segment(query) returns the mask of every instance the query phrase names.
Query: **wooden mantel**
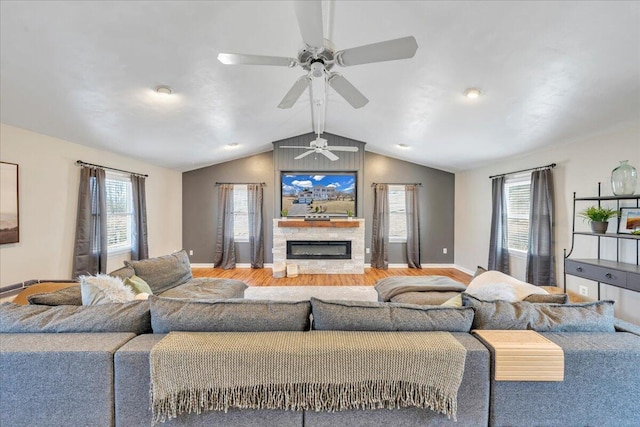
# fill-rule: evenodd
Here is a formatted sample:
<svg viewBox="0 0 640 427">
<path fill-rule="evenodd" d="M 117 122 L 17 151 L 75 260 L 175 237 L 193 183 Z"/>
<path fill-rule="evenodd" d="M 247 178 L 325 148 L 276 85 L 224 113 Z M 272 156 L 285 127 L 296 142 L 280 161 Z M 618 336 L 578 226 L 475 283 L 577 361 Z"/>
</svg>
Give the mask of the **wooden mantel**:
<svg viewBox="0 0 640 427">
<path fill-rule="evenodd" d="M 299 220 L 278 220 L 278 227 L 303 228 L 315 227 L 336 228 L 358 228 L 360 225 L 360 221 L 352 220 L 335 220 L 323 221 L 313 220 L 311 221 Z"/>
</svg>

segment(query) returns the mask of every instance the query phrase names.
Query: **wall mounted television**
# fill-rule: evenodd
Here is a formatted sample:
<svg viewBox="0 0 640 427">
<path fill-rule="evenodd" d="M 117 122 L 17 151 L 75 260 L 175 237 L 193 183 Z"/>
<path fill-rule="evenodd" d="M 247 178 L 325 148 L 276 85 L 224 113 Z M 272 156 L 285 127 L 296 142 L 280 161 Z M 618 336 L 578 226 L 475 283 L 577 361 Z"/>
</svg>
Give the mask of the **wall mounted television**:
<svg viewBox="0 0 640 427">
<path fill-rule="evenodd" d="M 357 172 L 281 172 L 281 209 L 288 211 L 287 216 L 300 217 L 311 214 L 320 214 L 338 217 L 347 217 L 347 211 L 351 211 L 357 216 L 356 208 L 357 204 L 356 184 Z"/>
</svg>

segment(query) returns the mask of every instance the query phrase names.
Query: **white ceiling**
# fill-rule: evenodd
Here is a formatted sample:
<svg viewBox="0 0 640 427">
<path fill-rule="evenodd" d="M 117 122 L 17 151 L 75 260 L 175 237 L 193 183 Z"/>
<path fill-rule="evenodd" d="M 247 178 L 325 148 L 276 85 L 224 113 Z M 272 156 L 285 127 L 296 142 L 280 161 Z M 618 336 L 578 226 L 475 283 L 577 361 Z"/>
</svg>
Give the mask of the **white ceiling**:
<svg viewBox="0 0 640 427">
<path fill-rule="evenodd" d="M 243 53 L 295 57 L 302 42 L 292 4 L 286 1 L 128 1 L 1 1 L 0 6 L 0 122 L 78 143 L 119 153 L 177 170 L 189 170 L 272 149 L 271 142 L 312 131 L 308 96 L 304 95 L 291 110 L 280 110 L 276 105 L 303 71 L 299 68 L 223 65 L 215 59 L 220 52 Z M 607 1 L 551 2 L 496 2 L 346 1 L 324 2 L 325 22 L 329 14 L 330 38 L 339 50 L 413 34 L 420 46 L 413 59 L 333 69 L 339 71 L 371 101 L 356 111 L 330 89 L 325 131 L 366 142 L 367 150 L 446 170 L 459 171 L 600 131 L 640 119 L 640 3 Z M 153 90 L 155 85 L 169 84 L 176 93 L 163 101 Z M 481 88 L 484 96 L 472 102 L 461 93 L 472 85 Z M 408 150 L 398 150 L 399 142 L 411 146 Z M 230 143 L 240 144 L 233 150 L 225 146 Z"/>
</svg>

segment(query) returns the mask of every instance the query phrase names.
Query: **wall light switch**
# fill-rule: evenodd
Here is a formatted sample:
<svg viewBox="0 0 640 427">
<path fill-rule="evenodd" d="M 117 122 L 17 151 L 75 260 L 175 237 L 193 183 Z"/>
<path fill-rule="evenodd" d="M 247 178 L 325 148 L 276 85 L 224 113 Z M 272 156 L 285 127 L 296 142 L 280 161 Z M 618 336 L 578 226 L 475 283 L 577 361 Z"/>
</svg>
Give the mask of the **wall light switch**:
<svg viewBox="0 0 640 427">
<path fill-rule="evenodd" d="M 443 254 L 447 254 L 448 250 L 447 248 L 443 248 Z"/>
<path fill-rule="evenodd" d="M 189 254 L 191 257 L 194 253 L 193 250 L 189 250 Z"/>
<path fill-rule="evenodd" d="M 366 254 L 370 254 L 370 248 L 366 248 L 365 251 Z"/>
</svg>

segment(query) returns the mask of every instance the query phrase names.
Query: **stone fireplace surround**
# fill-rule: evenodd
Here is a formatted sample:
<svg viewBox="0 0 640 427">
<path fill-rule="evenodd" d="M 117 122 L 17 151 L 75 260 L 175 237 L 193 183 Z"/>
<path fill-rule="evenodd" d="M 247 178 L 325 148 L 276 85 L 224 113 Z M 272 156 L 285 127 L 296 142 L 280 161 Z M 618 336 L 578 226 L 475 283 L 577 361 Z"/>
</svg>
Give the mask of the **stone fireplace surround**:
<svg viewBox="0 0 640 427">
<path fill-rule="evenodd" d="M 290 264 L 298 264 L 299 274 L 364 274 L 365 249 L 364 234 L 365 230 L 364 219 L 354 218 L 352 226 L 346 227 L 331 227 L 326 224 L 315 223 L 312 221 L 300 222 L 301 220 L 281 226 L 278 224 L 282 221 L 291 221 L 286 219 L 273 219 L 273 262 L 284 262 Z M 317 259 L 309 259 L 305 260 L 297 259 L 287 260 L 287 240 L 292 241 L 351 241 L 352 259 L 331 259 L 327 260 Z M 296 224 L 301 226 L 288 226 Z M 347 222 L 344 219 L 338 221 Z"/>
</svg>

